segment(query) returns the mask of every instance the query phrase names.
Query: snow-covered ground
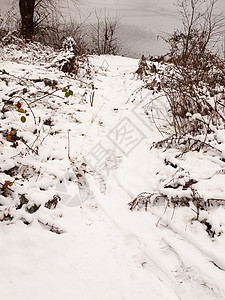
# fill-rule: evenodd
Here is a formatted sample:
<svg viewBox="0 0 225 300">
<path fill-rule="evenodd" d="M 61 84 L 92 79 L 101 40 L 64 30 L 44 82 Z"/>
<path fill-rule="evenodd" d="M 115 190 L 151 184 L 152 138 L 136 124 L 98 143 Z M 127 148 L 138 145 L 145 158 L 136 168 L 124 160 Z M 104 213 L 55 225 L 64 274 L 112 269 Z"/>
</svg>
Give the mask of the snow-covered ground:
<svg viewBox="0 0 225 300">
<path fill-rule="evenodd" d="M 1 120 L 0 158 L 1 162 L 0 182 L 13 181 L 13 176 L 4 172 L 19 165 L 20 174 L 11 187 L 13 191 L 11 208 L 6 212 L 15 219 L 6 219 L 0 223 L 0 264 L 1 298 L 9 300 L 51 299 L 106 300 L 144 300 L 177 299 L 188 300 L 195 299 L 220 300 L 225 299 L 225 260 L 224 256 L 225 240 L 225 211 L 223 206 L 215 206 L 200 212 L 199 221 L 196 220 L 196 209 L 194 205 L 177 207 L 168 206 L 165 200 L 151 205 L 147 211 L 130 211 L 128 205 L 139 193 L 160 191 L 163 182 L 170 178 L 174 168 L 165 165 L 165 159 L 171 160 L 189 172 L 190 176 L 198 181 L 198 191 L 208 198 L 225 198 L 224 173 L 225 163 L 216 156 L 195 152 L 188 154 L 182 159 L 176 158 L 177 150 L 164 151 L 157 149 L 150 150 L 152 143 L 162 138 L 154 123 L 146 119 L 140 105 L 154 96 L 148 91 L 135 93 L 143 84 L 134 73 L 138 66 L 138 60 L 114 56 L 102 56 L 90 58 L 94 74 L 92 80 L 77 81 L 47 64 L 31 63 L 29 57 L 20 62 L 20 52 L 15 51 L 13 58 L 5 52 L 0 63 L 0 69 L 7 71 L 0 77 L 8 79 L 8 86 L 5 80 L 0 81 L 0 96 L 6 101 L 10 99 L 11 92 L 15 92 L 14 104 L 21 102 L 25 108 L 26 93 L 23 89 L 24 81 L 28 81 L 29 95 L 35 94 L 38 99 L 43 96 L 40 91 L 44 90 L 50 93 L 52 87 L 45 86 L 42 79 L 58 80 L 58 88 L 53 96 L 49 96 L 37 101 L 32 110 L 26 118 L 26 122 L 21 123 L 21 113 L 9 108 Z M 16 195 L 24 195 L 30 202 L 41 207 L 31 215 L 24 209 L 15 210 Z M 14 147 L 4 134 L 13 129 L 27 143 Z M 59 194 L 61 200 L 54 210 L 41 205 L 52 199 L 54 194 Z M 66 98 L 62 89 L 68 86 L 74 94 Z M 221 150 L 223 153 L 225 135 L 221 134 Z M 209 221 L 212 227 L 208 234 L 205 220 Z M 1 195 L 1 201 L 8 205 L 7 200 Z M 57 234 L 48 230 L 56 227 Z M 34 153 L 31 149 L 38 149 L 38 153 Z M 5 213 L 0 206 L 1 216 Z M 89 104 L 93 98 L 93 107 Z"/>
</svg>

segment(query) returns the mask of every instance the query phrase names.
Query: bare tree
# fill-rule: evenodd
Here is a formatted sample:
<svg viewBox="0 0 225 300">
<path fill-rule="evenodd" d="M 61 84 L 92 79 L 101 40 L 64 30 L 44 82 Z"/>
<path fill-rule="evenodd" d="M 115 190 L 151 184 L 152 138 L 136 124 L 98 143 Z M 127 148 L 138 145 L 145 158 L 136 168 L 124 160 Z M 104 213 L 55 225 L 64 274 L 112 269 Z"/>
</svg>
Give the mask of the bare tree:
<svg viewBox="0 0 225 300">
<path fill-rule="evenodd" d="M 93 44 L 94 52 L 98 54 L 98 55 L 103 54 L 112 54 L 114 55 L 119 53 L 120 49 L 119 45 L 119 41 L 117 35 L 119 28 L 119 21 L 117 17 L 115 18 L 111 18 L 105 14 L 103 16 L 101 12 L 96 11 L 95 14 L 96 19 L 96 23 L 92 24 L 91 27 L 92 32 L 91 35 L 92 40 Z"/>
<path fill-rule="evenodd" d="M 35 0 L 19 0 L 19 6 L 21 18 L 21 35 L 26 39 L 31 39 L 33 35 L 35 24 L 34 20 L 34 16 Z"/>
<path fill-rule="evenodd" d="M 23 38 L 27 40 L 31 40 L 33 36 L 35 31 L 42 22 L 55 12 L 57 11 L 57 7 L 59 7 L 59 0 L 19 0 L 19 8 L 21 19 L 21 28 L 20 33 Z M 77 0 L 72 0 L 73 3 L 77 3 Z"/>
<path fill-rule="evenodd" d="M 178 7 L 180 14 L 182 18 L 183 28 L 182 30 L 176 30 L 173 34 L 167 41 L 170 45 L 171 51 L 172 56 L 176 56 L 179 60 L 179 62 L 186 65 L 189 59 L 193 58 L 193 54 L 196 57 L 204 55 L 207 49 L 212 48 L 215 44 L 221 34 L 224 30 L 225 26 L 225 20 L 223 12 L 219 14 L 215 15 L 215 7 L 218 0 L 178 0 Z"/>
</svg>

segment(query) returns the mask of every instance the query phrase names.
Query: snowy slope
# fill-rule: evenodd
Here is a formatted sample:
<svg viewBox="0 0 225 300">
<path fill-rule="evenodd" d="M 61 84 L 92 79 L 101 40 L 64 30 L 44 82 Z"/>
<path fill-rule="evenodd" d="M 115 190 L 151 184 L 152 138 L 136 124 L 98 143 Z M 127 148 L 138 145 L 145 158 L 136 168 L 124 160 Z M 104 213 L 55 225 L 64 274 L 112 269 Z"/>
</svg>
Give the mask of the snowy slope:
<svg viewBox="0 0 225 300">
<path fill-rule="evenodd" d="M 20 143 L 17 148 L 12 148 L 6 138 L 1 138 L 1 182 L 13 179 L 3 172 L 19 163 L 24 164 L 23 176 L 17 179 L 12 188 L 17 195 L 25 194 L 28 199 L 37 205 L 41 205 L 40 209 L 30 215 L 23 209 L 10 211 L 15 217 L 13 221 L 7 220 L 0 223 L 0 235 L 1 297 L 8 300 L 51 299 L 105 300 L 190 299 L 225 299 L 225 267 L 224 250 L 225 212 L 223 206 L 214 206 L 207 211 L 200 212 L 200 220 L 210 220 L 214 234 L 212 238 L 208 235 L 205 223 L 196 221 L 196 207 L 171 207 L 164 201 L 151 206 L 148 211 L 130 211 L 128 205 L 139 193 L 159 191 L 162 187 L 161 183 L 170 177 L 172 170 L 164 164 L 164 158 L 175 159 L 176 150 L 171 150 L 169 154 L 157 149 L 149 150 L 153 142 L 158 141 L 161 137 L 154 124 L 141 113 L 140 101 L 147 101 L 153 95 L 148 91 L 134 93 L 143 85 L 134 74 L 139 61 L 127 58 L 110 56 L 91 57 L 94 73 L 92 81 L 84 80 L 83 84 L 46 65 L 2 61 L 0 67 L 15 77 L 9 80 L 8 87 L 3 80 L 0 87 L 1 98 L 13 90 L 18 90 L 20 85 L 18 78 L 47 78 L 58 81 L 59 88 L 56 92 L 57 97 L 50 97 L 38 102 L 33 111 L 39 123 L 40 137 L 35 141 L 38 145 L 38 155 L 29 150 L 26 145 Z M 218 159 L 199 153 L 194 153 L 175 163 L 180 163 L 194 178 L 198 179 L 199 191 L 211 197 L 225 197 L 224 175 L 215 173 L 225 167 L 225 163 Z M 32 146 L 34 141 L 33 132 L 35 128 L 31 112 L 25 123 L 21 125 L 20 114 L 12 109 L 5 113 L 6 119 L 1 119 L 1 132 L 13 128 Z M 50 210 L 43 206 L 56 193 L 60 195 L 61 201 L 55 210 Z M 38 94 L 40 90 L 46 88 L 42 82 L 32 82 L 28 88 Z M 62 88 L 69 85 L 74 92 L 73 96 L 65 98 Z M 53 226 L 63 234 L 57 234 L 48 230 Z M 12 210 L 15 199 L 12 195 Z M 89 105 L 92 96 L 93 106 Z M 25 218 L 30 225 L 24 224 Z M 94 91 L 89 87 L 94 85 Z"/>
</svg>

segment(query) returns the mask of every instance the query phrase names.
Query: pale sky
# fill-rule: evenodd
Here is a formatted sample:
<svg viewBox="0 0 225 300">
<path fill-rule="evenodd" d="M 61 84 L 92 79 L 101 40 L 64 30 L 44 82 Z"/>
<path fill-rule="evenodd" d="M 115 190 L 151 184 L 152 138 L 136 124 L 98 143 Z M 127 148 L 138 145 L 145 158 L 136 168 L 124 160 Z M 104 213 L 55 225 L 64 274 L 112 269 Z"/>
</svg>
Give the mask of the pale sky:
<svg viewBox="0 0 225 300">
<path fill-rule="evenodd" d="M 104 8 L 109 11 L 118 15 L 124 23 L 129 24 L 151 28 L 154 30 L 170 31 L 180 25 L 179 15 L 175 6 L 176 0 L 83 0 L 84 2 L 83 9 L 89 11 L 95 8 Z M 218 0 L 217 6 L 218 8 L 218 13 L 225 9 L 225 0 Z"/>
<path fill-rule="evenodd" d="M 96 0 L 85 0 L 84 2 L 83 9 L 89 11 L 95 8 L 100 8 L 105 9 L 113 14 L 117 15 L 121 18 L 121 22 L 131 25 L 150 28 L 154 30 L 162 30 L 175 27 L 179 21 L 177 13 L 176 8 L 171 0 Z"/>
</svg>

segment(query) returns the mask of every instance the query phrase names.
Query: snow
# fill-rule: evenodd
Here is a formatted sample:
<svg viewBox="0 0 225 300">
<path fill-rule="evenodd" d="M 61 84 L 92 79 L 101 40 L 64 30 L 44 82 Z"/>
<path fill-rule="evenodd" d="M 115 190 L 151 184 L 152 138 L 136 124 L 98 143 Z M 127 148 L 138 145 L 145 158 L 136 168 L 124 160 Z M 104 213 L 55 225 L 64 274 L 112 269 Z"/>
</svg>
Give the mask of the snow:
<svg viewBox="0 0 225 300">
<path fill-rule="evenodd" d="M 21 114 L 11 109 L 4 114 L 5 118 L 1 120 L 1 158 L 0 182 L 13 181 L 13 176 L 5 174 L 4 171 L 20 164 L 20 174 L 11 187 L 15 194 L 11 196 L 10 214 L 14 216 L 14 220 L 6 220 L 0 223 L 0 235 L 1 297 L 8 300 L 51 299 L 105 300 L 190 299 L 218 300 L 225 299 L 225 261 L 224 257 L 225 237 L 224 205 L 216 205 L 200 212 L 198 222 L 196 218 L 196 209 L 195 205 L 175 207 L 162 200 L 149 206 L 148 211 L 129 211 L 128 203 L 142 192 L 161 192 L 177 171 L 171 165 L 165 165 L 165 159 L 181 167 L 177 175 L 182 182 L 186 182 L 189 178 L 195 179 L 198 191 L 203 198 L 225 198 L 224 173 L 225 163 L 219 157 L 203 151 L 187 153 L 182 157 L 178 157 L 179 149 L 151 149 L 152 143 L 158 141 L 162 138 L 151 119 L 143 119 L 140 103 L 144 105 L 155 96 L 149 91 L 134 93 L 143 85 L 134 73 L 138 66 L 138 60 L 116 56 L 95 56 L 90 58 L 94 75 L 92 79 L 83 78 L 81 82 L 60 72 L 48 62 L 35 61 L 26 55 L 21 62 L 11 54 L 4 53 L 0 69 L 4 69 L 11 75 L 5 75 L 9 82 L 8 87 L 4 81 L 0 81 L 0 96 L 5 97 L 15 90 L 17 94 L 15 101 L 23 97 L 20 83 L 24 78 L 57 80 L 59 88 L 54 95 L 37 102 L 33 109 L 36 125 L 31 111 L 25 123 L 20 122 Z M 38 155 L 29 150 L 22 142 L 16 148 L 12 148 L 3 133 L 12 128 L 34 149 L 38 149 Z M 14 208 L 20 194 L 25 195 L 30 204 L 41 205 L 35 213 L 29 214 L 24 207 L 18 210 Z M 36 82 L 30 80 L 28 86 L 29 92 L 42 97 L 41 91 L 52 91 L 42 81 Z M 55 209 L 49 209 L 44 205 L 57 193 L 62 199 Z M 62 89 L 68 85 L 75 94 L 66 99 Z M 1 195 L 0 199 L 5 206 L 0 207 L 1 216 L 8 204 L 7 199 Z M 210 237 L 206 230 L 206 221 L 210 222 L 214 235 Z M 90 105 L 91 87 L 93 83 L 95 90 L 93 106 Z M 39 139 L 35 138 L 34 129 L 40 130 Z M 220 131 L 220 140 L 224 141 L 224 132 Z M 188 191 L 174 190 L 182 195 Z M 50 231 L 54 226 L 59 234 Z M 133 134 L 124 138 L 127 131 Z M 225 151 L 224 142 L 220 150 Z M 51 125 L 44 122 L 51 119 Z"/>
</svg>

